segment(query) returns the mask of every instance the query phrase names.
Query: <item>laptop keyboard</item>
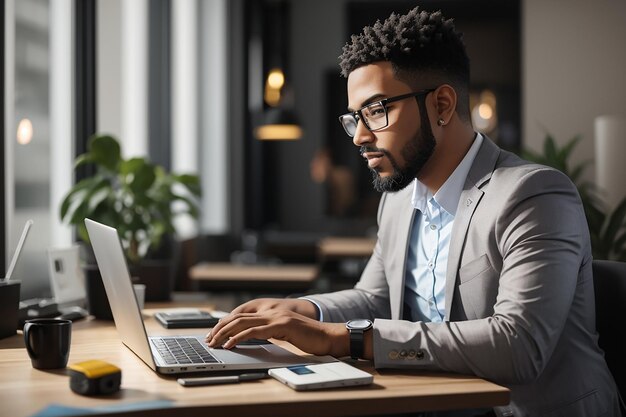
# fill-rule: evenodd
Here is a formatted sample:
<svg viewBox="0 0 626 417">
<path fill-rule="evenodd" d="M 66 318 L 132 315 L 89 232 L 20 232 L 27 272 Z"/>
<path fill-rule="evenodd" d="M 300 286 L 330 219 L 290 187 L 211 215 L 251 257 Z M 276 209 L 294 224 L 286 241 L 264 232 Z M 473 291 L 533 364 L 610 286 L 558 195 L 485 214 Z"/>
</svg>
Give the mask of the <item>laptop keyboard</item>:
<svg viewBox="0 0 626 417">
<path fill-rule="evenodd" d="M 161 356 L 168 365 L 181 364 L 217 363 L 218 361 L 196 338 L 172 337 L 152 338 L 151 340 Z"/>
</svg>

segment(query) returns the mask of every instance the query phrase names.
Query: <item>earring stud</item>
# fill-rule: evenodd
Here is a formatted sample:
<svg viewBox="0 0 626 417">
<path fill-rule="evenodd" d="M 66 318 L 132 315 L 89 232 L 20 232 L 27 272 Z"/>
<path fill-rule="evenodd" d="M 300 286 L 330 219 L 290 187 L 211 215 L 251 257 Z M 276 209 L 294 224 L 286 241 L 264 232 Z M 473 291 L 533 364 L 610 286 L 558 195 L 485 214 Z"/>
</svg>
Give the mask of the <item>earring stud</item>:
<svg viewBox="0 0 626 417">
<path fill-rule="evenodd" d="M 439 126 L 443 126 L 445 125 L 445 121 L 441 118 L 439 119 L 438 119 L 437 123 Z"/>
</svg>

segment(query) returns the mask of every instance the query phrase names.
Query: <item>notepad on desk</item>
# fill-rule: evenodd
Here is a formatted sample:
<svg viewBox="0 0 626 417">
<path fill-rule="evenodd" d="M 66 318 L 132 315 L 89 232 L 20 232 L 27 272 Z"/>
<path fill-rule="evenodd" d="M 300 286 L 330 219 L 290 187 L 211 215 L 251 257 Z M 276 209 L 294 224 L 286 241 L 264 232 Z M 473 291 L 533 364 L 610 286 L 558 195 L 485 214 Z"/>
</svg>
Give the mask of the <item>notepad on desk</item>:
<svg viewBox="0 0 626 417">
<path fill-rule="evenodd" d="M 172 309 L 156 312 L 155 317 L 160 324 L 166 328 L 206 328 L 215 326 L 220 319 L 228 314 L 227 312 L 219 311 L 208 312 L 199 309 L 190 308 Z"/>
</svg>

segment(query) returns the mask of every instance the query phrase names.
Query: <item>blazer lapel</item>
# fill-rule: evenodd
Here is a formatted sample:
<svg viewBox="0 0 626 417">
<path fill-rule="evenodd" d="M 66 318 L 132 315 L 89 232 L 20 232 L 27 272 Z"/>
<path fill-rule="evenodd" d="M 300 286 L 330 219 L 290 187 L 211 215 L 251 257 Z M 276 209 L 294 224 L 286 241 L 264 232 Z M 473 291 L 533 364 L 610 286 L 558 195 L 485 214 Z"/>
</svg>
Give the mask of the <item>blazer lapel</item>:
<svg viewBox="0 0 626 417">
<path fill-rule="evenodd" d="M 500 150 L 488 137 L 483 135 L 484 139 L 471 167 L 469 172 L 459 201 L 452 231 L 447 267 L 446 278 L 445 298 L 446 302 L 446 320 L 450 321 L 451 308 L 455 289 L 461 255 L 466 239 L 469 226 L 472 216 L 484 193 L 480 188 L 483 184 L 489 180 L 495 167 Z"/>
</svg>

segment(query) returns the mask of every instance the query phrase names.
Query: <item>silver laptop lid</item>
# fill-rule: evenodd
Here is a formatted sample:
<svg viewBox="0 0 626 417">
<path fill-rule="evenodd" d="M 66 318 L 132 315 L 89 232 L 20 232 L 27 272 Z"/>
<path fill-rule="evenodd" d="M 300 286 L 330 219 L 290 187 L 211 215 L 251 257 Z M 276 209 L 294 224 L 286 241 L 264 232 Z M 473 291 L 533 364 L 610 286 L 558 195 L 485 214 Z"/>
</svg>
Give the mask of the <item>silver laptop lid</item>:
<svg viewBox="0 0 626 417">
<path fill-rule="evenodd" d="M 156 371 L 156 367 L 149 344 L 146 331 L 138 304 L 135 297 L 129 272 L 121 243 L 117 233 L 116 229 L 86 218 L 85 222 L 110 305 L 116 327 L 123 343 L 145 362 L 151 368 Z"/>
</svg>

